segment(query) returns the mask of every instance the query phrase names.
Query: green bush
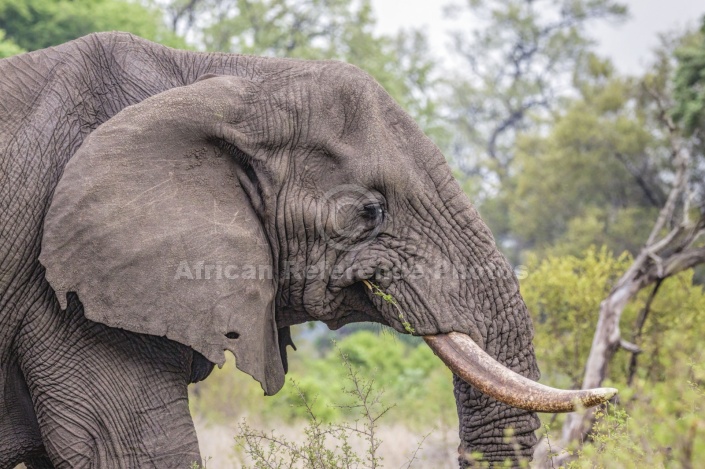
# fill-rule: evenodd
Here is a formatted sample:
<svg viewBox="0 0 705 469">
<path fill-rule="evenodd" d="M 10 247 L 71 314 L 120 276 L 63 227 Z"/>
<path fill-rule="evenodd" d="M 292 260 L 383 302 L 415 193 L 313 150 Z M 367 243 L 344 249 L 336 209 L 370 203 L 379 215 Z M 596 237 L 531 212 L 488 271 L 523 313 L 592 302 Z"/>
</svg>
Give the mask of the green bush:
<svg viewBox="0 0 705 469">
<path fill-rule="evenodd" d="M 622 338 L 635 342 L 644 351 L 637 356 L 633 380 L 628 384 L 632 354 L 622 350 L 618 352 L 609 369 L 606 385 L 620 389 L 619 406 L 601 414 L 593 430 L 592 443 L 584 446 L 579 459 L 570 466 L 574 468 L 593 467 L 618 468 L 666 467 L 675 460 L 683 466 L 705 460 L 705 353 L 702 340 L 705 335 L 705 292 L 701 286 L 693 283 L 693 270 L 663 281 L 652 304 L 640 336 L 635 335 L 635 322 L 652 290 L 646 289 L 625 309 L 621 324 Z M 550 256 L 542 260 L 531 258 L 527 265 L 528 277 L 522 281 L 522 293 L 533 316 L 536 333 L 534 341 L 544 383 L 561 387 L 579 387 L 595 329 L 600 301 L 607 296 L 614 282 L 632 262 L 629 255 L 614 256 L 605 249 L 593 249 L 579 256 Z M 551 428 L 559 430 L 562 418 L 544 414 L 546 421 L 553 421 Z M 550 435 L 553 441 L 559 438 L 558 433 Z"/>
<path fill-rule="evenodd" d="M 243 373 L 236 370 L 231 356 L 222 370 L 216 369 L 206 381 L 192 386 L 191 399 L 192 410 L 210 420 L 221 422 L 233 422 L 250 409 L 256 409 L 261 421 L 289 423 L 306 419 L 307 411 L 299 405 L 299 397 L 286 391 L 291 379 L 295 381 L 304 398 L 318 403 L 317 417 L 326 423 L 353 416 L 351 410 L 338 405 L 346 405 L 345 394 L 342 389 L 347 372 L 332 346 L 316 351 L 311 343 L 305 341 L 300 344 L 298 352 L 289 354 L 289 373 L 285 389 L 274 396 L 263 398 L 259 384 Z M 348 336 L 338 342 L 338 346 L 362 377 L 374 377 L 379 387 L 385 389 L 386 400 L 395 403 L 395 407 L 389 412 L 388 421 L 401 422 L 414 426 L 442 423 L 455 425 L 457 418 L 453 396 L 451 373 L 428 347 L 398 340 L 395 332 L 375 332 L 362 330 Z"/>
</svg>

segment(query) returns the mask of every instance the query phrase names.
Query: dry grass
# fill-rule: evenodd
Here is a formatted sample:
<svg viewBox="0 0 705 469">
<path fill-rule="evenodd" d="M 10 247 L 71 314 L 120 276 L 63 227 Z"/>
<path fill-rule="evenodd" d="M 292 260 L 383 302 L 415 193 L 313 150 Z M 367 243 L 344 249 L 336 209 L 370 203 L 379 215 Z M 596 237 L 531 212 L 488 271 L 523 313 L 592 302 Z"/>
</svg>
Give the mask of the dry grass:
<svg viewBox="0 0 705 469">
<path fill-rule="evenodd" d="M 205 460 L 207 469 L 232 469 L 241 468 L 247 461 L 235 451 L 234 437 L 237 433 L 236 423 L 229 425 L 216 425 L 197 418 L 195 422 L 201 453 Z M 424 435 L 411 431 L 406 426 L 396 425 L 381 425 L 378 430 L 379 437 L 382 443 L 378 453 L 383 458 L 383 467 L 390 469 L 405 467 Z M 447 428 L 436 430 L 429 434 L 416 456 L 417 460 L 413 463 L 412 468 L 422 468 L 453 469 L 457 468 L 457 453 L 458 441 L 457 430 Z M 274 430 L 288 440 L 302 442 L 304 438 L 303 425 L 271 427 L 273 426 L 259 426 L 252 422 L 247 422 L 255 429 L 266 431 Z M 350 442 L 359 455 L 366 451 L 365 443 L 352 438 Z"/>
</svg>

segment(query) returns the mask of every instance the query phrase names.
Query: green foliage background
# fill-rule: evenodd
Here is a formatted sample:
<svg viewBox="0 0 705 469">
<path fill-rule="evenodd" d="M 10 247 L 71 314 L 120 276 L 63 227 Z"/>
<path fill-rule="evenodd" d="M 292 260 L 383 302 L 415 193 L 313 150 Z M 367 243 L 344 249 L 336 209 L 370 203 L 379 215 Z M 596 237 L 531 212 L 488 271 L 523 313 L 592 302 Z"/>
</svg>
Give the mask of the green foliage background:
<svg viewBox="0 0 705 469">
<path fill-rule="evenodd" d="M 116 0 L 0 0 L 0 30 L 4 31 L 5 38 L 25 50 L 30 51 L 57 45 L 90 33 L 100 31 L 123 30 L 174 47 L 186 47 L 186 42 L 173 33 L 162 23 L 160 11 L 153 8 L 148 8 L 137 2 Z"/>
<path fill-rule="evenodd" d="M 453 394 L 451 373 L 437 358 L 428 347 L 400 341 L 393 332 L 359 331 L 340 340 L 337 345 L 356 369 L 364 376 L 374 377 L 378 387 L 384 390 L 384 401 L 395 406 L 389 413 L 389 421 L 402 421 L 420 429 L 439 424 L 457 424 Z M 234 360 L 229 360 L 222 370 L 216 370 L 207 381 L 194 387 L 193 411 L 222 423 L 235 421 L 248 409 L 256 408 L 260 410 L 254 420 L 260 418 L 266 422 L 293 422 L 307 417 L 298 397 L 292 392 L 290 383 L 277 395 L 263 399 L 261 387 L 248 376 L 234 370 Z M 329 341 L 323 348 L 315 349 L 312 343 L 303 340 L 298 352 L 289 353 L 290 369 L 286 379 L 296 382 L 308 400 L 317 402 L 317 416 L 328 423 L 352 415 L 352 410 L 339 406 L 348 404 L 341 390 L 346 374 L 337 352 Z M 232 402 L 245 403 L 233 407 Z"/>
</svg>

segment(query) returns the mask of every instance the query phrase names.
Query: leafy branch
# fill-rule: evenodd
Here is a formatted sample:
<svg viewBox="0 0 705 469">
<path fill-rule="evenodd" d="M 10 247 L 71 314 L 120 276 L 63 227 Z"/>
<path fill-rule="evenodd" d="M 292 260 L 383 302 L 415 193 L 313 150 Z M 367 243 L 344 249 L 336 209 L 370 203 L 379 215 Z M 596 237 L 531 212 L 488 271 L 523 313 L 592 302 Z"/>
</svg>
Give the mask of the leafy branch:
<svg viewBox="0 0 705 469">
<path fill-rule="evenodd" d="M 409 321 L 407 321 L 396 299 L 390 294 L 385 292 L 377 285 L 367 280 L 363 280 L 363 282 L 369 290 L 373 292 L 377 296 L 381 297 L 383 301 L 387 302 L 395 307 L 398 313 L 398 317 L 402 325 L 406 331 L 410 334 L 415 334 L 415 329 L 411 325 Z"/>
</svg>

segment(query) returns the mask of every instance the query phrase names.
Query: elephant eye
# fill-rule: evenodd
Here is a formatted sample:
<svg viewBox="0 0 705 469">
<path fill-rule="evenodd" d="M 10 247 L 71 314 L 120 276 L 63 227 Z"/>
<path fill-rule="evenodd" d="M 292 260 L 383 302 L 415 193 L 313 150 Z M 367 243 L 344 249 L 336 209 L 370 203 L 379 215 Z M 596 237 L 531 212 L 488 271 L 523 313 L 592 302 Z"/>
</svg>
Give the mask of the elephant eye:
<svg viewBox="0 0 705 469">
<path fill-rule="evenodd" d="M 362 214 L 364 218 L 375 223 L 376 224 L 380 224 L 384 219 L 384 210 L 383 206 L 379 203 L 371 203 L 363 206 Z"/>
</svg>

